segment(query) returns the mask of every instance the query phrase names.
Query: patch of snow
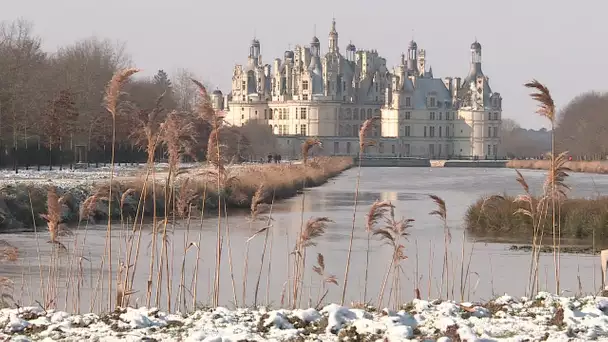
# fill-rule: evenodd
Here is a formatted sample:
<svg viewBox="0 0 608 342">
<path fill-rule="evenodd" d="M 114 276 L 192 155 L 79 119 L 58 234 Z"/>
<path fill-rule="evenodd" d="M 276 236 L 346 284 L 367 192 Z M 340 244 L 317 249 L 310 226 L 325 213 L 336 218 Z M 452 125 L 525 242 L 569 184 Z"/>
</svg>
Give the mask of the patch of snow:
<svg viewBox="0 0 608 342">
<path fill-rule="evenodd" d="M 516 299 L 505 295 L 494 300 L 491 307 L 472 303 L 466 303 L 414 300 L 409 310 L 371 312 L 331 304 L 318 311 L 314 309 L 282 310 L 259 310 L 241 309 L 231 310 L 222 307 L 210 310 L 200 310 L 184 316 L 163 313 L 156 309 L 138 308 L 127 308 L 118 313 L 99 316 L 95 314 L 73 315 L 59 311 L 44 311 L 36 308 L 0 309 L 0 340 L 23 341 L 51 341 L 55 340 L 74 341 L 91 340 L 108 341 L 119 340 L 140 341 L 145 340 L 170 341 L 179 340 L 193 342 L 209 341 L 270 340 L 274 341 L 305 340 L 335 341 L 348 339 L 349 334 L 356 333 L 362 340 L 377 340 L 400 341 L 417 340 L 448 341 L 452 338 L 469 341 L 608 341 L 608 316 L 605 312 L 608 305 L 608 298 L 591 296 L 579 298 L 554 296 L 548 293 L 542 293 L 535 297 Z M 494 313 L 497 304 L 503 305 Z"/>
</svg>

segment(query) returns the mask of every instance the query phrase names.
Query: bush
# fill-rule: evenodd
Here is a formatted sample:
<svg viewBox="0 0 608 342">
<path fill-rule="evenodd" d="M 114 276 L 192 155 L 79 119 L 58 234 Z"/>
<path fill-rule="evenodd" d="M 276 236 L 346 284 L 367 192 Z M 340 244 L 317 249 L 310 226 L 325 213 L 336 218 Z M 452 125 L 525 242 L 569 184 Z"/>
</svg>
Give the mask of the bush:
<svg viewBox="0 0 608 342">
<path fill-rule="evenodd" d="M 521 213 L 515 213 L 518 209 L 523 208 L 527 209 L 527 205 L 523 203 L 514 201 L 516 197 L 508 196 L 500 198 L 482 198 L 469 207 L 465 215 L 465 227 L 472 234 L 478 236 L 498 236 L 533 237 L 533 228 L 531 218 Z M 595 238 L 599 240 L 608 240 L 608 197 L 599 197 L 592 199 L 567 199 L 563 202 L 558 216 L 561 227 L 561 238 L 591 238 L 595 232 Z M 551 226 L 551 208 L 550 204 L 546 214 L 546 219 L 542 220 L 542 227 L 545 237 L 552 237 L 553 230 Z M 538 203 L 537 197 L 533 201 L 535 207 Z"/>
</svg>

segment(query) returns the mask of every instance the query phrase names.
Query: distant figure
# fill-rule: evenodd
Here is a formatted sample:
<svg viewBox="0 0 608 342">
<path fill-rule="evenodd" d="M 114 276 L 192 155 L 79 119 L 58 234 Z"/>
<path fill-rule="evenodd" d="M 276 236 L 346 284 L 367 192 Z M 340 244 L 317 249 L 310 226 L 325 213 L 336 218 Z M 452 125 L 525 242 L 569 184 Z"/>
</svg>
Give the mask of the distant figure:
<svg viewBox="0 0 608 342">
<path fill-rule="evenodd" d="M 273 157 L 273 155 L 272 154 L 268 154 L 267 159 L 268 157 L 268 163 L 272 163 Z"/>
<path fill-rule="evenodd" d="M 568 159 L 570 161 L 572 161 L 572 156 L 569 156 Z"/>
<path fill-rule="evenodd" d="M 277 156 L 277 162 L 280 163 L 281 161 L 281 156 L 279 153 Z"/>
</svg>

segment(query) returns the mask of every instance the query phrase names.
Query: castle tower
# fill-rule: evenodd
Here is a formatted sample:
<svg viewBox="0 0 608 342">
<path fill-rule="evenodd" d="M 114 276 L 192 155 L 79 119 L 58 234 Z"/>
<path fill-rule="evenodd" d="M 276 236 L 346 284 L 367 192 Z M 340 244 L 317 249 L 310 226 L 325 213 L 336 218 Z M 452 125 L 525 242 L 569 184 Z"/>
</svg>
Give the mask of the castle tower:
<svg viewBox="0 0 608 342">
<path fill-rule="evenodd" d="M 310 44 L 310 49 L 311 57 L 319 57 L 320 55 L 320 43 L 319 39 L 315 36 L 314 36 Z"/>
<path fill-rule="evenodd" d="M 259 39 L 258 41 L 255 37 L 251 42 L 249 52 L 249 61 L 251 65 L 259 65 L 261 62 L 261 49 Z"/>
<path fill-rule="evenodd" d="M 338 33 L 336 29 L 336 24 L 335 17 L 332 21 L 332 23 L 331 30 L 329 34 L 329 40 L 328 38 L 329 44 L 329 52 L 332 53 L 338 53 L 339 51 L 338 38 Z"/>
<path fill-rule="evenodd" d="M 347 45 L 346 50 L 346 59 L 351 62 L 355 62 L 356 54 L 356 46 L 351 42 Z"/>
<path fill-rule="evenodd" d="M 475 42 L 471 44 L 471 58 L 470 65 L 471 63 L 469 75 L 474 77 L 479 76 L 484 76 L 481 68 L 482 58 L 482 48 L 480 43 L 476 40 Z"/>
<path fill-rule="evenodd" d="M 415 75 L 417 70 L 417 64 L 416 66 L 417 60 L 417 43 L 413 40 L 411 40 L 408 49 L 407 64 L 407 68 L 409 73 Z"/>
</svg>

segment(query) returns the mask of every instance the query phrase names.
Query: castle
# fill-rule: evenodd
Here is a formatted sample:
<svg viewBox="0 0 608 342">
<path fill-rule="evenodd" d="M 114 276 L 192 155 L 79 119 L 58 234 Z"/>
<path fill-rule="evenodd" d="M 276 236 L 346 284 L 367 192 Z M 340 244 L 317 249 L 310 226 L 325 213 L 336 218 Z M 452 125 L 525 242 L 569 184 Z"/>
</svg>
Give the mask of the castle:
<svg viewBox="0 0 608 342">
<path fill-rule="evenodd" d="M 369 155 L 441 158 L 459 157 L 468 158 L 497 158 L 500 141 L 499 132 L 501 123 L 502 99 L 499 93 L 493 92 L 481 67 L 481 44 L 476 41 L 471 45 L 470 70 L 464 79 L 457 77 L 435 78 L 431 68 L 427 68 L 426 52 L 411 40 L 406 55 L 402 55 L 399 65 L 389 71 L 385 59 L 374 50 L 359 50 L 350 42 L 343 55 L 340 51 L 335 19 L 329 33 L 327 53 L 322 54 L 319 39 L 315 36 L 307 47 L 299 46 L 284 53 L 283 60 L 276 58 L 271 65 L 263 63 L 260 43 L 256 38 L 251 42 L 247 64 L 234 66 L 231 92 L 224 96 L 219 89 L 210 95 L 214 108 L 225 111 L 225 119 L 229 125 L 240 126 L 251 120 L 270 126 L 277 137 L 287 157 L 298 157 L 301 142 L 310 136 L 320 137 L 325 155 L 357 155 L 359 151 L 359 129 L 366 119 L 376 116 L 382 117 L 373 128 L 369 137 L 377 142 L 374 146 L 367 147 L 365 153 Z"/>
</svg>

